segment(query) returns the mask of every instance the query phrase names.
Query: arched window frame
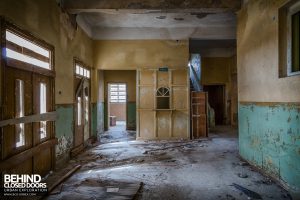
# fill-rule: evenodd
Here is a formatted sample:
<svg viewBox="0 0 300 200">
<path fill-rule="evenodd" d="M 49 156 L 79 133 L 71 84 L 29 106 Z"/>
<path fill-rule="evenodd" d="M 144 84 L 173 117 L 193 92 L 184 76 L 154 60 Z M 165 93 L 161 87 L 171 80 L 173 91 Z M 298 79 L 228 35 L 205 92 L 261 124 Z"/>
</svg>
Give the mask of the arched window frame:
<svg viewBox="0 0 300 200">
<path fill-rule="evenodd" d="M 167 87 L 159 87 L 156 91 L 156 109 L 170 109 L 170 89 Z"/>
</svg>

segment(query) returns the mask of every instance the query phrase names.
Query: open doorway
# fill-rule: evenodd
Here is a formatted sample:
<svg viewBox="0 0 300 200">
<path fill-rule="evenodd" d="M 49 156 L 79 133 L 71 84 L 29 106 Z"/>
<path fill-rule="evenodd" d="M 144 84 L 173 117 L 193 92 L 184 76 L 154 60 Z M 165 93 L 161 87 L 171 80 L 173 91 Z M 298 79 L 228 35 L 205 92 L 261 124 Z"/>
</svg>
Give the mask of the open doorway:
<svg viewBox="0 0 300 200">
<path fill-rule="evenodd" d="M 204 85 L 203 90 L 206 92 L 208 92 L 208 101 L 210 105 L 214 110 L 215 114 L 215 121 L 216 125 L 225 125 L 225 86 L 223 85 Z"/>
<path fill-rule="evenodd" d="M 110 131 L 125 131 L 127 122 L 126 124 L 127 119 L 126 115 L 127 111 L 127 88 L 126 83 L 109 83 L 108 86 L 108 96 L 107 94 L 108 100 L 108 126 Z"/>
</svg>

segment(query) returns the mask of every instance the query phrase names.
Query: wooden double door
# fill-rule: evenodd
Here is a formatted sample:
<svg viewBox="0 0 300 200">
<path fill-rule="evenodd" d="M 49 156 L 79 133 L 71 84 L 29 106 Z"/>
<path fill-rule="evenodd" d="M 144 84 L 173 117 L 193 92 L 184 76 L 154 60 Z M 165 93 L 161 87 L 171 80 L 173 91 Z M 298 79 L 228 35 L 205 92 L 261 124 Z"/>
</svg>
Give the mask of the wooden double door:
<svg viewBox="0 0 300 200">
<path fill-rule="evenodd" d="M 81 77 L 75 77 L 75 118 L 74 122 L 75 122 L 74 144 L 73 155 L 75 155 L 83 149 L 84 145 L 84 144 L 90 137 L 90 82 L 88 79 Z"/>
<path fill-rule="evenodd" d="M 4 173 L 29 174 L 35 173 L 44 176 L 54 167 L 55 160 L 54 149 L 55 142 L 54 135 L 54 122 L 48 121 L 38 121 L 30 122 L 30 121 L 23 123 L 16 123 L 2 127 L 1 132 L 2 136 L 1 155 L 1 171 Z M 2 90 L 2 113 L 1 120 L 13 119 L 31 116 L 37 116 L 42 113 L 50 112 L 54 110 L 54 101 L 53 97 L 54 89 L 54 82 L 53 77 L 39 74 L 32 72 L 6 66 L 3 71 L 4 71 Z"/>
</svg>

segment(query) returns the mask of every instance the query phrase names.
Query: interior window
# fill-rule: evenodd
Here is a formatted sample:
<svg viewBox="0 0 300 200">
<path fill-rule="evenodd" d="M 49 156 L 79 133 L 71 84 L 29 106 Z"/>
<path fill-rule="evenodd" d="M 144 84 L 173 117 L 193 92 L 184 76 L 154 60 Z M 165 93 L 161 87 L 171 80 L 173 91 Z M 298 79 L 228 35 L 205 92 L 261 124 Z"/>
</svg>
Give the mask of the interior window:
<svg viewBox="0 0 300 200">
<path fill-rule="evenodd" d="M 16 112 L 15 117 L 17 118 L 24 117 L 24 81 L 22 80 L 17 79 L 16 82 L 15 89 L 16 99 L 15 97 Z M 25 145 L 25 127 L 24 123 L 20 123 L 15 125 L 16 141 L 16 147 L 20 147 L 24 145 Z"/>
<path fill-rule="evenodd" d="M 110 102 L 113 103 L 122 103 L 126 102 L 126 84 L 111 84 L 109 85 L 110 93 Z"/>
<path fill-rule="evenodd" d="M 82 114 L 81 105 L 81 97 L 77 97 L 77 125 L 80 126 L 82 122 L 81 123 L 82 117 L 81 119 Z"/>
<path fill-rule="evenodd" d="M 26 39 L 17 34 L 11 30 L 7 29 L 6 32 L 6 49 L 5 47 L 6 57 L 8 58 L 27 63 L 39 67 L 46 69 L 51 69 L 51 62 L 50 56 L 51 58 L 51 54 L 50 50 L 48 50 L 38 45 L 34 42 Z"/>
<path fill-rule="evenodd" d="M 81 76 L 86 78 L 89 79 L 90 77 L 90 70 L 86 68 L 85 68 L 81 65 L 78 63 L 76 63 L 76 67 L 75 72 L 77 76 Z"/>
<path fill-rule="evenodd" d="M 47 101 L 46 94 L 46 84 L 44 83 L 40 83 L 40 113 L 44 113 L 48 112 L 46 110 Z M 45 121 L 41 121 L 40 124 L 40 138 L 42 139 L 46 137 L 47 133 L 47 122 Z"/>
<path fill-rule="evenodd" d="M 157 109 L 170 109 L 170 95 L 169 88 L 165 87 L 161 87 L 157 90 L 156 94 L 157 104 Z"/>
</svg>

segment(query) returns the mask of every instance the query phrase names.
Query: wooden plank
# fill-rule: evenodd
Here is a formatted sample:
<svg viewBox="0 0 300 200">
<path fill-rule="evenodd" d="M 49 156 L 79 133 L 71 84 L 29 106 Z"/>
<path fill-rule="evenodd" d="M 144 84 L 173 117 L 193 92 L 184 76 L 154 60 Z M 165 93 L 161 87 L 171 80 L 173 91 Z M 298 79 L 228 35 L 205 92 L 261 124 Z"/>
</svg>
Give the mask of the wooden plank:
<svg viewBox="0 0 300 200">
<path fill-rule="evenodd" d="M 42 61 L 49 63 L 50 62 L 50 58 L 47 57 L 37 53 L 31 50 L 24 47 L 18 45 L 10 41 L 6 41 L 6 48 L 10 49 L 17 52 L 21 54 L 23 54 L 30 57 L 35 58 Z"/>
<path fill-rule="evenodd" d="M 83 151 L 85 147 L 83 146 L 85 145 L 81 144 L 78 146 L 73 148 L 70 152 L 70 156 L 71 158 L 74 157 Z"/>
<path fill-rule="evenodd" d="M 3 171 L 7 169 L 12 168 L 17 165 L 20 164 L 30 158 L 37 154 L 41 151 L 47 148 L 49 148 L 57 144 L 58 142 L 57 138 L 55 138 L 50 140 L 49 140 L 40 144 L 39 145 L 32 148 L 24 151 L 11 157 L 1 161 L 0 164 L 0 171 Z"/>
<path fill-rule="evenodd" d="M 31 71 L 35 73 L 41 74 L 47 76 L 55 77 L 55 73 L 53 69 L 54 68 L 48 69 L 42 68 L 42 67 L 31 64 L 24 62 L 11 58 L 7 58 L 5 59 L 7 67 L 10 67 L 19 69 L 27 71 Z"/>
<path fill-rule="evenodd" d="M 24 123 L 28 123 L 44 121 L 56 121 L 57 117 L 57 115 L 55 111 L 53 112 L 51 112 L 39 114 L 33 115 L 17 118 L 0 121 L 0 127 L 17 124 Z"/>
<path fill-rule="evenodd" d="M 194 139 L 196 139 L 200 137 L 206 137 L 207 135 L 207 94 L 204 92 L 192 92 L 191 96 L 191 106 L 192 112 L 191 110 L 192 124 L 192 134 Z"/>
<path fill-rule="evenodd" d="M 68 178 L 75 172 L 80 168 L 81 168 L 81 165 L 78 165 L 73 168 L 67 173 L 59 179 L 49 187 L 48 192 L 49 193 L 57 186 L 61 183 Z"/>
</svg>

